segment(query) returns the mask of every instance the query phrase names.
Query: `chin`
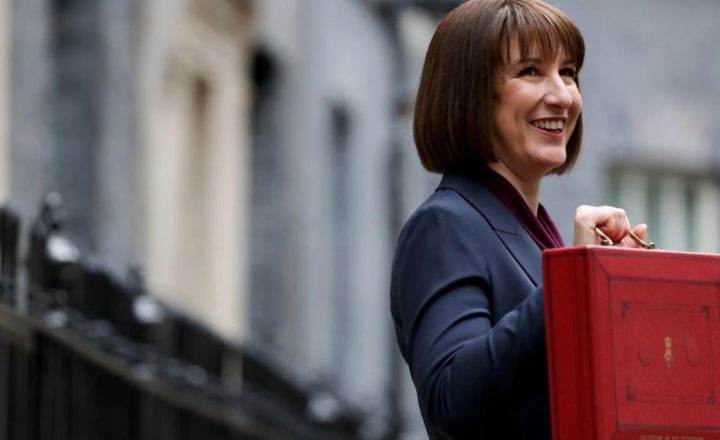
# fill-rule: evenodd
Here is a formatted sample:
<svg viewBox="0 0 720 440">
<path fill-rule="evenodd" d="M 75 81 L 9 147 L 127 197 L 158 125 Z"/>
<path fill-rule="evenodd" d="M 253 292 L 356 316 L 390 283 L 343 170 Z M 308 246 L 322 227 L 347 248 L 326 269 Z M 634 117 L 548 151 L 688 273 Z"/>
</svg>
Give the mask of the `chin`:
<svg viewBox="0 0 720 440">
<path fill-rule="evenodd" d="M 565 154 L 560 155 L 548 157 L 543 158 L 542 163 L 543 167 L 549 170 L 549 172 L 557 168 L 562 166 L 565 162 L 567 158 Z"/>
<path fill-rule="evenodd" d="M 540 174 L 541 177 L 547 176 L 549 175 L 555 170 L 560 167 L 564 164 L 564 162 L 560 162 L 558 163 L 547 163 L 542 167 L 543 168 L 538 170 Z"/>
</svg>

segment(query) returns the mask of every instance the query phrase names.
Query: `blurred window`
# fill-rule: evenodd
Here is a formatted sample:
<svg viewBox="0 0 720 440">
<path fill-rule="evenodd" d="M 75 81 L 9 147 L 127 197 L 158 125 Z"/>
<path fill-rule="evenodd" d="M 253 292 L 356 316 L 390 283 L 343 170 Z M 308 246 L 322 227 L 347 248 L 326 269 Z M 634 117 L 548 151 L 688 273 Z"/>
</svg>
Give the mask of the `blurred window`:
<svg viewBox="0 0 720 440">
<path fill-rule="evenodd" d="M 249 332 L 252 341 L 278 350 L 282 345 L 282 328 L 278 326 L 285 322 L 287 313 L 291 309 L 284 299 L 288 287 L 286 261 L 289 228 L 284 189 L 283 154 L 279 116 L 282 108 L 278 97 L 279 71 L 273 56 L 265 50 L 257 49 L 252 59 L 253 92 L 251 122 L 252 147 L 251 152 L 251 187 L 250 254 Z"/>
<path fill-rule="evenodd" d="M 610 171 L 610 179 L 612 203 L 625 209 L 634 225 L 643 221 L 649 225 L 649 239 L 657 244 L 659 248 L 669 250 L 720 253 L 720 176 L 710 173 L 682 172 L 630 166 L 613 166 Z"/>
<path fill-rule="evenodd" d="M 148 287 L 164 299 L 203 322 L 225 337 L 242 341 L 247 330 L 246 296 L 247 268 L 245 261 L 248 256 L 246 226 L 250 214 L 245 211 L 250 189 L 244 177 L 249 174 L 248 128 L 240 122 L 248 120 L 246 105 L 250 99 L 241 92 L 249 83 L 245 66 L 246 49 L 240 33 L 225 25 L 226 11 L 222 3 L 196 1 L 176 17 L 179 31 L 166 34 L 156 31 L 177 26 L 152 26 L 160 18 L 148 17 L 148 40 L 159 52 L 148 49 L 158 61 L 148 64 L 143 103 L 147 110 L 143 123 L 146 142 L 143 146 L 145 199 L 145 216 Z M 241 28 L 243 17 L 235 17 L 231 21 Z"/>
<path fill-rule="evenodd" d="M 341 105 L 333 105 L 330 112 L 332 144 L 331 159 L 332 173 L 333 257 L 333 297 L 335 302 L 334 309 L 337 324 L 334 334 L 334 349 L 336 364 L 340 372 L 347 367 L 347 342 L 350 338 L 347 324 L 350 319 L 350 304 L 349 297 L 351 286 L 350 276 L 351 254 L 351 241 L 352 219 L 350 214 L 351 192 L 351 159 L 350 140 L 351 130 L 350 117 L 345 107 Z"/>
</svg>

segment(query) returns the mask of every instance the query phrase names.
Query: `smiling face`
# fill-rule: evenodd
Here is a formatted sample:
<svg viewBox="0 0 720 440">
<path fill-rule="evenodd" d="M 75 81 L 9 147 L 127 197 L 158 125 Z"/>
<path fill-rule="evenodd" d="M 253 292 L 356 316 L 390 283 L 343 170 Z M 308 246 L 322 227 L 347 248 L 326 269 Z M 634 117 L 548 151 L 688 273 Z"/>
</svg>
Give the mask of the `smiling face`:
<svg viewBox="0 0 720 440">
<path fill-rule="evenodd" d="M 573 61 L 561 47 L 550 57 L 543 57 L 538 47 L 531 47 L 526 56 L 522 56 L 518 41 L 512 40 L 509 46 L 507 63 L 496 73 L 493 83 L 494 120 L 492 138 L 493 147 L 497 160 L 489 166 L 511 180 L 519 179 L 528 183 L 538 183 L 546 174 L 565 163 L 566 157 L 566 147 L 575 127 L 582 108 L 582 99 L 575 79 L 577 70 Z"/>
</svg>

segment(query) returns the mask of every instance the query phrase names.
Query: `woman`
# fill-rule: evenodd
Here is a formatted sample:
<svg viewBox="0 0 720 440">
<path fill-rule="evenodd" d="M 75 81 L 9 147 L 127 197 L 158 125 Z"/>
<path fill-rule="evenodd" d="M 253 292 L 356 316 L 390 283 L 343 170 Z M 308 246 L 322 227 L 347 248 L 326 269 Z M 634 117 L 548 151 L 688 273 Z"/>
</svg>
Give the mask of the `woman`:
<svg viewBox="0 0 720 440">
<path fill-rule="evenodd" d="M 429 46 L 418 92 L 413 132 L 421 161 L 428 170 L 445 174 L 435 193 L 408 220 L 401 234 L 393 265 L 391 293 L 391 308 L 400 349 L 409 366 L 417 391 L 421 412 L 431 439 L 539 439 L 551 437 L 545 354 L 541 250 L 565 245 L 550 216 L 539 203 L 540 184 L 544 175 L 568 171 L 579 154 L 582 135 L 581 99 L 577 76 L 584 61 L 584 41 L 576 25 L 562 12 L 538 0 L 469 0 L 452 11 L 439 25 Z M 629 236 L 630 226 L 624 211 L 618 208 L 582 206 L 576 210 L 574 245 L 599 244 L 594 228 L 598 227 L 619 246 L 636 246 Z M 646 225 L 638 225 L 633 232 L 645 238 Z"/>
</svg>

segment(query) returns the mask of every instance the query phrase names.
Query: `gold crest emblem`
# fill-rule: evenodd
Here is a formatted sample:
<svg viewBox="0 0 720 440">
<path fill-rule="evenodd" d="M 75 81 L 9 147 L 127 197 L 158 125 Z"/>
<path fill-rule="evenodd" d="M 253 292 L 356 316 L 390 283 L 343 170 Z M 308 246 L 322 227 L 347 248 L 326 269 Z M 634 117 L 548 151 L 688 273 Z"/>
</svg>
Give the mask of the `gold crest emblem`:
<svg viewBox="0 0 720 440">
<path fill-rule="evenodd" d="M 673 358 L 672 347 L 672 339 L 668 336 L 667 335 L 664 339 L 665 352 L 664 357 L 666 364 L 666 365 L 669 369 L 674 360 Z"/>
</svg>

